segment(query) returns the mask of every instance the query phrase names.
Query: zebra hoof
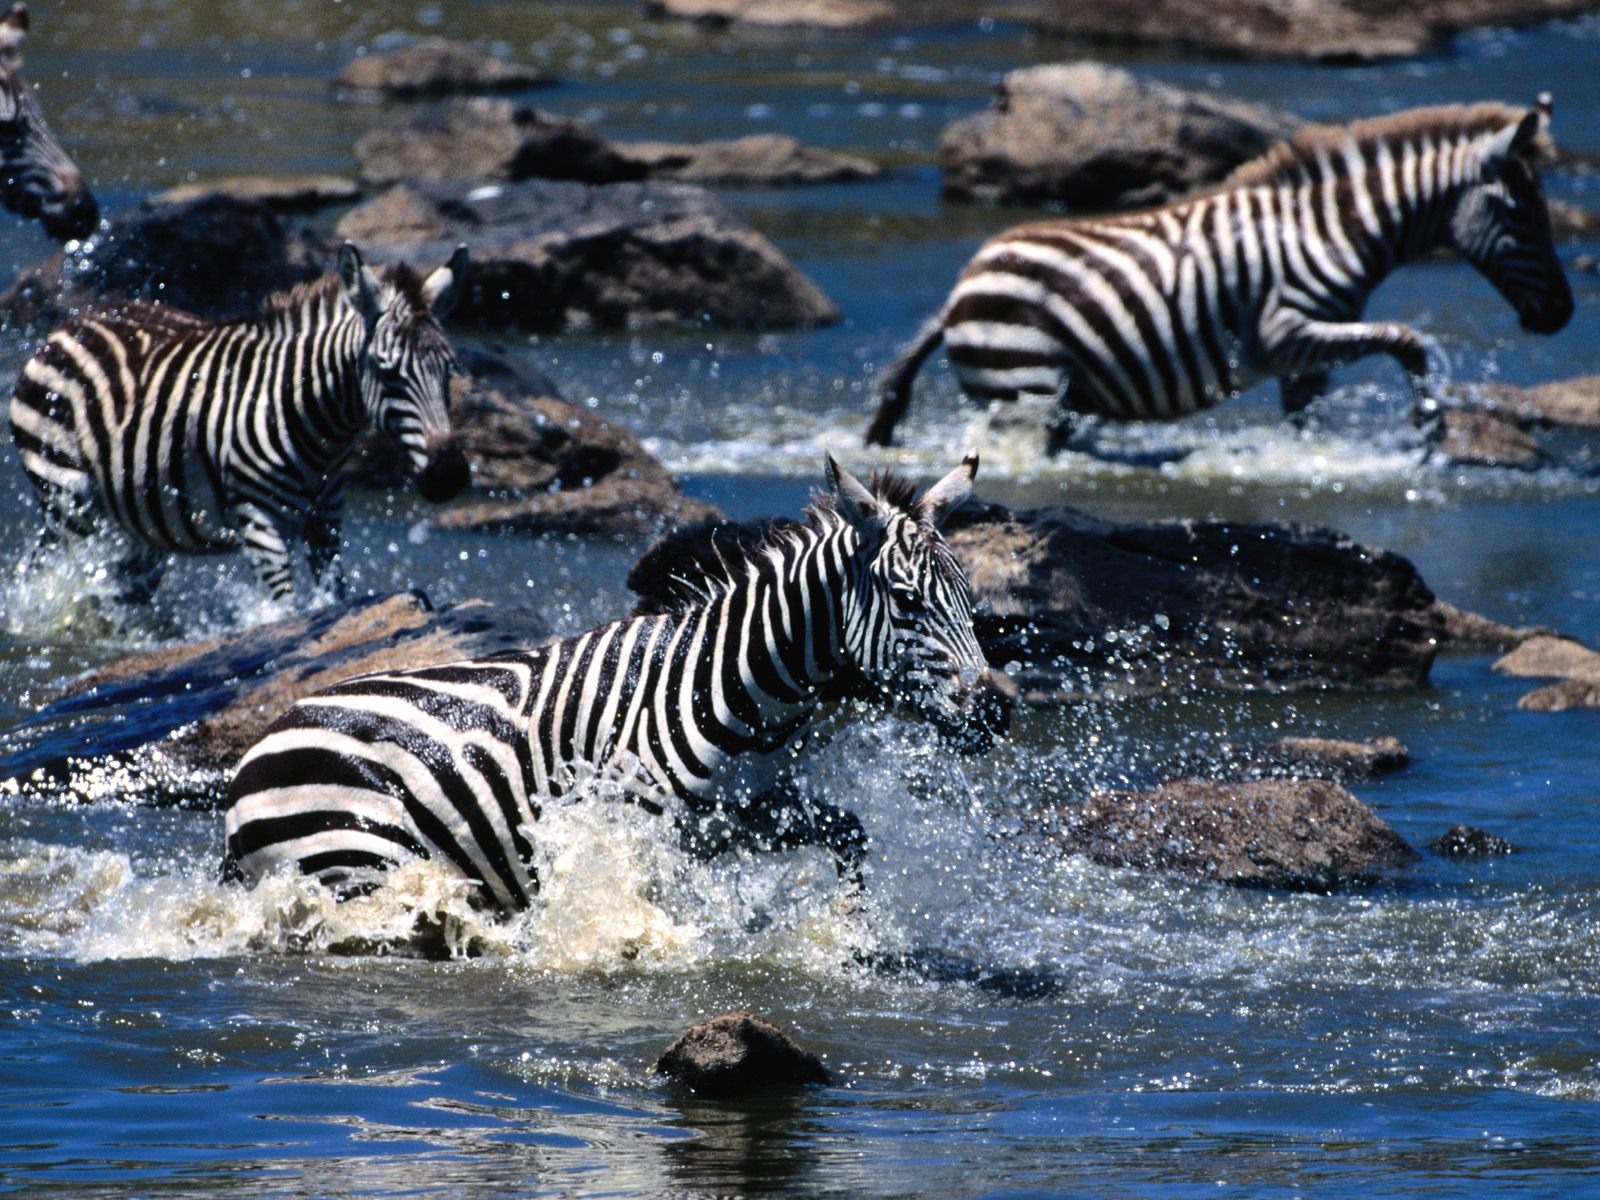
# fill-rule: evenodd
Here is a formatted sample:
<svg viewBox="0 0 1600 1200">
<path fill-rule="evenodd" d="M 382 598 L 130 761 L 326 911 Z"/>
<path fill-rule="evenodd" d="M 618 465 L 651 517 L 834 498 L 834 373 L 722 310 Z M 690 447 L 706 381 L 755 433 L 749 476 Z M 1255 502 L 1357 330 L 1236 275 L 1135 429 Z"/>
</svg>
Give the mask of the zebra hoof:
<svg viewBox="0 0 1600 1200">
<path fill-rule="evenodd" d="M 470 480 L 470 466 L 465 455 L 455 443 L 447 443 L 430 461 L 417 478 L 418 490 L 424 499 L 432 503 L 439 503 L 453 498 L 465 488 Z"/>
</svg>

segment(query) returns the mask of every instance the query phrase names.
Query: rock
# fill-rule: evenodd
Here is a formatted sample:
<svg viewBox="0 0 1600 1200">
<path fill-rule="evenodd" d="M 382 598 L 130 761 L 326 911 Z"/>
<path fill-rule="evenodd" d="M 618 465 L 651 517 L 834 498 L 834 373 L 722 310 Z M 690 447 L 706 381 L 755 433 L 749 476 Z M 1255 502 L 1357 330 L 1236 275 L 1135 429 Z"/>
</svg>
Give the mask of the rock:
<svg viewBox="0 0 1600 1200">
<path fill-rule="evenodd" d="M 1090 62 L 1036 66 L 1009 72 L 989 109 L 949 124 L 940 137 L 938 155 L 945 193 L 954 197 L 1027 202 L 1059 199 L 1075 211 L 1100 211 L 1160 204 L 1222 179 L 1242 163 L 1261 154 L 1296 128 L 1299 119 L 1251 104 L 1140 79 L 1126 71 Z"/>
<path fill-rule="evenodd" d="M 471 288 L 456 310 L 455 319 L 534 329 L 593 326 L 634 328 L 665 324 L 746 328 L 794 328 L 836 321 L 838 311 L 769 241 L 740 222 L 710 193 L 689 185 L 654 182 L 590 185 L 568 181 L 528 180 L 469 190 L 445 183 L 418 184 L 355 208 L 338 225 L 341 235 L 360 229 L 363 249 L 372 260 L 446 261 L 459 240 L 468 243 L 472 256 Z M 426 205 L 443 236 L 418 238 Z M 396 211 L 404 218 L 392 231 L 383 229 L 374 216 Z"/>
<path fill-rule="evenodd" d="M 407 180 L 520 180 L 534 177 L 603 183 L 644 178 L 648 171 L 642 163 L 630 161 L 586 123 L 504 100 L 478 97 L 423 108 L 401 124 L 369 131 L 356 142 L 355 153 L 362 181 L 372 186 L 385 186 Z"/>
<path fill-rule="evenodd" d="M 0 316 L 9 322 L 54 327 L 76 307 L 114 297 L 154 299 L 205 316 L 220 317 L 253 310 L 264 296 L 325 273 L 332 261 L 334 249 L 309 232 L 288 226 L 265 202 L 218 194 L 117 215 L 94 254 L 68 260 L 59 254 L 20 276 L 0 298 Z"/>
<path fill-rule="evenodd" d="M 895 7 L 884 0 L 644 0 L 643 7 L 647 16 L 683 18 L 714 26 L 734 24 L 775 27 L 800 26 L 834 29 L 858 29 L 884 24 L 895 17 Z"/>
<path fill-rule="evenodd" d="M 434 664 L 521 648 L 548 640 L 551 631 L 533 610 L 469 600 L 436 611 L 420 592 L 365 599 L 202 641 L 135 653 L 76 679 L 35 715 L 0 738 L 0 793 L 47 793 L 77 800 L 119 799 L 155 803 L 212 804 L 219 800 L 239 756 L 296 700 L 355 674 Z M 93 757 L 80 753 L 83 746 L 95 747 Z"/>
<path fill-rule="evenodd" d="M 1544 460 L 1544 452 L 1536 439 L 1509 420 L 1486 411 L 1454 408 L 1441 409 L 1442 435 L 1437 444 L 1437 451 L 1454 462 L 1463 465 L 1528 469 L 1536 468 Z"/>
<path fill-rule="evenodd" d="M 1527 711 L 1555 712 L 1578 708 L 1600 708 L 1600 653 L 1573 639 L 1557 635 L 1537 635 L 1527 639 L 1492 665 L 1492 669 L 1503 674 L 1527 677 L 1554 677 L 1560 681 L 1525 694 L 1517 701 L 1517 708 Z"/>
<path fill-rule="evenodd" d="M 1428 848 L 1440 856 L 1450 858 L 1472 858 L 1513 854 L 1517 850 L 1510 842 L 1498 836 L 1464 824 L 1457 824 L 1429 844 Z"/>
<path fill-rule="evenodd" d="M 251 176 L 230 177 L 212 181 L 183 184 L 146 198 L 142 204 L 148 209 L 171 205 L 182 205 L 218 196 L 259 203 L 276 212 L 312 211 L 323 207 L 354 202 L 362 197 L 360 186 L 352 180 L 332 175 Z"/>
<path fill-rule="evenodd" d="M 1587 375 L 1526 387 L 1503 383 L 1484 383 L 1459 393 L 1467 402 L 1487 405 L 1494 412 L 1528 426 L 1549 427 L 1585 430 L 1600 430 L 1600 375 Z"/>
<path fill-rule="evenodd" d="M 1061 507 L 1013 514 L 1000 507 L 970 504 L 946 524 L 947 539 L 973 585 L 978 638 L 991 662 L 1007 670 L 1035 702 L 1214 688 L 1234 691 L 1413 687 L 1425 682 L 1445 627 L 1445 617 L 1411 563 L 1397 555 L 1361 546 L 1335 531 L 1298 524 L 1253 524 L 1192 520 L 1116 525 Z M 682 599 L 683 578 L 716 571 L 717 554 L 729 555 L 763 534 L 770 522 L 680 530 L 647 551 L 628 576 L 641 612 L 676 606 Z"/>
<path fill-rule="evenodd" d="M 1553 236 L 1558 240 L 1572 241 L 1593 239 L 1600 234 L 1600 212 L 1564 201 L 1546 197 L 1546 203 L 1550 218 Z"/>
<path fill-rule="evenodd" d="M 463 45 L 441 38 L 426 38 L 395 48 L 369 52 L 350 61 L 333 80 L 334 87 L 346 90 L 379 92 L 398 97 L 495 90 L 514 90 L 548 85 L 554 81 L 539 68 L 479 55 Z"/>
<path fill-rule="evenodd" d="M 746 1011 L 732 1011 L 696 1023 L 666 1048 L 652 1070 L 701 1095 L 725 1098 L 776 1089 L 834 1082 L 819 1058 L 763 1017 Z"/>
<path fill-rule="evenodd" d="M 1324 779 L 1339 782 L 1377 777 L 1403 768 L 1410 761 L 1406 747 L 1392 736 L 1363 741 L 1291 735 L 1260 746 L 1225 742 L 1172 756 L 1157 767 L 1158 778 L 1166 780 L 1199 776 L 1211 781 L 1242 781 L 1266 779 Z"/>
<path fill-rule="evenodd" d="M 1538 635 L 1554 635 L 1550 628 L 1539 626 L 1513 626 L 1473 613 L 1462 610 L 1443 601 L 1436 601 L 1436 608 L 1444 623 L 1444 642 L 1455 646 L 1503 648 L 1513 646 Z"/>
<path fill-rule="evenodd" d="M 1519 698 L 1516 706 L 1523 711 L 1556 712 L 1577 709 L 1591 709 L 1600 708 L 1600 682 L 1594 679 L 1578 678 L 1563 680 L 1534 690 Z"/>
<path fill-rule="evenodd" d="M 618 153 L 628 162 L 638 165 L 648 177 L 711 185 L 753 185 L 770 186 L 826 183 L 872 179 L 882 174 L 876 164 L 867 159 L 803 145 L 792 137 L 776 134 L 755 134 L 735 139 L 697 143 L 623 142 L 614 144 Z"/>
<path fill-rule="evenodd" d="M 1175 780 L 1148 792 L 1115 791 L 1094 793 L 1078 806 L 1064 807 L 1038 819 L 1038 828 L 1057 848 L 1107 866 L 1139 869 L 1237 886 L 1321 892 L 1376 882 L 1390 871 L 1416 863 L 1421 857 L 1366 805 L 1338 784 L 1320 780 L 1270 780 L 1235 783 Z"/>
</svg>

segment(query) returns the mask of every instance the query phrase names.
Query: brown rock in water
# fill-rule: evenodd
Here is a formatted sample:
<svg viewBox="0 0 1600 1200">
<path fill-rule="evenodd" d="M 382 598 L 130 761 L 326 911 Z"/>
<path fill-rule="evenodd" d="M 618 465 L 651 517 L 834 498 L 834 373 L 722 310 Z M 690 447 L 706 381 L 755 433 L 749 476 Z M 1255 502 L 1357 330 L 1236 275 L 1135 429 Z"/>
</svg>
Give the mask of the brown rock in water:
<svg viewBox="0 0 1600 1200">
<path fill-rule="evenodd" d="M 372 215 L 395 202 L 386 196 L 347 213 L 338 230 L 364 229 L 363 251 L 373 260 L 447 261 L 458 240 L 468 243 L 472 258 L 471 285 L 453 319 L 538 329 L 598 326 L 636 328 L 667 324 L 745 328 L 795 328 L 836 321 L 839 312 L 769 241 L 742 223 L 712 194 L 690 185 L 653 182 L 592 185 L 566 181 L 527 180 L 468 189 L 445 183 L 421 183 L 407 189 L 401 225 L 388 237 Z M 415 235 L 421 204 L 431 204 L 443 236 L 421 240 Z"/>
<path fill-rule="evenodd" d="M 1126 71 L 1091 62 L 1035 66 L 1009 72 L 990 108 L 947 126 L 939 140 L 938 155 L 945 193 L 956 197 L 1012 201 L 1061 200 L 1074 211 L 1091 212 L 1160 204 L 1222 179 L 1240 164 L 1261 154 L 1300 125 L 1298 118 L 1256 105 L 1140 79 Z"/>
<path fill-rule="evenodd" d="M 803 145 L 797 139 L 781 134 L 754 134 L 739 138 L 698 143 L 620 142 L 613 146 L 625 161 L 638 165 L 649 177 L 707 185 L 785 186 L 873 179 L 882 173 L 872 160 Z"/>
<path fill-rule="evenodd" d="M 1517 848 L 1504 838 L 1464 824 L 1457 824 L 1429 844 L 1429 849 L 1443 857 L 1459 859 L 1507 855 L 1515 852 Z"/>
<path fill-rule="evenodd" d="M 1555 677 L 1560 681 L 1532 691 L 1519 699 L 1517 707 L 1524 710 L 1552 712 L 1580 708 L 1600 708 L 1600 653 L 1575 640 L 1557 635 L 1530 637 L 1493 664 L 1494 671 L 1514 676 Z"/>
<path fill-rule="evenodd" d="M 1485 403 L 1496 413 L 1527 425 L 1584 430 L 1600 430 L 1600 375 L 1587 375 L 1526 387 L 1502 383 L 1485 383 L 1459 393 L 1467 403 Z"/>
<path fill-rule="evenodd" d="M 1027 699 L 1055 701 L 1202 689 L 1285 691 L 1315 687 L 1384 689 L 1416 686 L 1426 680 L 1444 630 L 1445 618 L 1412 564 L 1397 555 L 1361 546 L 1335 531 L 1297 524 L 1241 524 L 1219 521 L 1172 521 L 1115 525 L 1063 507 L 1012 513 L 998 506 L 969 505 L 946 524 L 948 542 L 972 582 L 977 635 L 989 660 L 1015 677 Z M 762 537 L 771 521 L 683 529 L 652 546 L 629 574 L 640 612 L 673 607 L 683 599 L 683 578 L 719 572 L 719 560 Z"/>
<path fill-rule="evenodd" d="M 1454 646 L 1501 648 L 1513 647 L 1533 637 L 1543 635 L 1554 636 L 1554 631 L 1542 626 L 1512 626 L 1475 613 L 1462 610 L 1444 601 L 1436 601 L 1436 608 L 1444 623 L 1443 641 Z"/>
<path fill-rule="evenodd" d="M 1060 808 L 1039 819 L 1039 828 L 1056 847 L 1107 866 L 1137 869 L 1238 886 L 1322 892 L 1375 882 L 1393 870 L 1413 864 L 1421 857 L 1366 805 L 1336 783 L 1317 780 L 1274 780 L 1237 783 L 1174 781 L 1147 792 L 1104 792 L 1093 794 L 1080 805 Z"/>
<path fill-rule="evenodd" d="M 1447 408 L 1440 413 L 1444 431 L 1436 449 L 1454 462 L 1464 465 L 1532 469 L 1544 461 L 1544 453 L 1538 441 L 1511 421 L 1489 412 Z"/>
<path fill-rule="evenodd" d="M 1164 780 L 1199 777 L 1212 781 L 1242 781 L 1266 779 L 1324 779 L 1339 782 L 1377 777 L 1403 768 L 1410 761 L 1406 747 L 1394 737 L 1382 737 L 1365 741 L 1305 736 L 1287 736 L 1261 746 L 1227 742 L 1177 753 L 1158 766 L 1157 775 Z"/>
<path fill-rule="evenodd" d="M 360 186 L 352 180 L 332 175 L 297 175 L 275 176 L 248 175 L 180 185 L 146 198 L 142 203 L 147 208 L 186 204 L 218 196 L 259 203 L 276 212 L 312 211 L 327 206 L 354 202 L 362 196 Z"/>
<path fill-rule="evenodd" d="M 687 19 L 710 25 L 740 24 L 773 27 L 802 26 L 833 29 L 859 29 L 883 24 L 896 16 L 895 6 L 883 0 L 644 0 L 643 7 L 647 16 Z"/>
<path fill-rule="evenodd" d="M 1577 709 L 1600 709 L 1600 681 L 1589 679 L 1566 679 L 1534 690 L 1518 699 L 1517 708 L 1527 711 L 1556 712 Z"/>
<path fill-rule="evenodd" d="M 511 90 L 548 85 L 554 81 L 541 69 L 481 55 L 462 45 L 442 38 L 426 38 L 392 49 L 378 50 L 359 56 L 347 64 L 332 81 L 336 88 L 355 91 L 375 91 L 398 97 L 495 90 Z"/>
<path fill-rule="evenodd" d="M 436 611 L 420 592 L 362 600 L 192 643 L 134 653 L 76 679 L 34 716 L 0 738 L 0 792 L 41 792 L 76 800 L 118 799 L 152 803 L 213 804 L 220 798 L 237 759 L 292 702 L 356 674 L 429 665 L 538 645 L 550 637 L 548 626 L 534 610 L 469 600 Z"/>
<path fill-rule="evenodd" d="M 701 1095 L 717 1097 L 742 1096 L 778 1088 L 832 1083 L 832 1077 L 819 1058 L 763 1017 L 747 1011 L 733 1011 L 697 1022 L 665 1049 L 652 1070 Z"/>
<path fill-rule="evenodd" d="M 362 180 L 370 186 L 384 186 L 409 180 L 518 180 L 537 177 L 602 183 L 642 179 L 647 173 L 644 165 L 625 159 L 611 143 L 583 122 L 505 100 L 479 97 L 452 101 L 421 109 L 400 124 L 371 130 L 358 140 L 354 150 Z"/>
</svg>

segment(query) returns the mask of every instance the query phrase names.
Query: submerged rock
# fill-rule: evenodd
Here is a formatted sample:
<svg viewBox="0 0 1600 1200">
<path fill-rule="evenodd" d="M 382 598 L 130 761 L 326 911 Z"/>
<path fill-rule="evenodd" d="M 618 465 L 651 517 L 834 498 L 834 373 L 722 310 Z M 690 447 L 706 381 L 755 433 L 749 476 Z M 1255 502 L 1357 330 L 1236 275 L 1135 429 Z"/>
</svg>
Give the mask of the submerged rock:
<svg viewBox="0 0 1600 1200">
<path fill-rule="evenodd" d="M 1263 779 L 1323 779 L 1344 782 L 1354 779 L 1366 779 L 1398 771 L 1410 761 L 1406 747 L 1394 737 L 1382 737 L 1364 741 L 1291 735 L 1263 745 L 1226 743 L 1176 754 L 1156 769 L 1163 780 L 1200 776 L 1211 781 L 1239 781 Z"/>
<path fill-rule="evenodd" d="M 1445 618 L 1412 564 L 1398 555 L 1362 546 L 1338 532 L 1306 525 L 1187 520 L 1117 525 L 1063 507 L 1012 513 L 998 506 L 970 505 L 947 523 L 946 537 L 972 583 L 977 635 L 990 661 L 1008 671 L 1034 702 L 1217 688 L 1234 691 L 1410 687 L 1425 682 L 1444 630 Z M 633 568 L 628 581 L 643 612 L 674 606 L 727 556 L 761 538 L 773 523 L 752 522 L 681 530 L 657 543 Z"/>
<path fill-rule="evenodd" d="M 1271 780 L 1231 783 L 1188 780 L 1168 782 L 1149 792 L 1112 791 L 1093 794 L 1080 805 L 1064 807 L 1037 818 L 1037 827 L 1057 848 L 1107 866 L 1144 870 L 1236 886 L 1322 892 L 1376 882 L 1392 871 L 1418 862 L 1421 857 L 1370 808 L 1338 784 L 1321 780 Z"/>
<path fill-rule="evenodd" d="M 832 1077 L 819 1058 L 762 1016 L 746 1011 L 733 1011 L 697 1022 L 666 1048 L 652 1070 L 697 1093 L 715 1097 L 741 1096 L 779 1088 L 832 1083 Z"/>
<path fill-rule="evenodd" d="M 1516 847 L 1504 838 L 1464 824 L 1457 824 L 1429 844 L 1429 849 L 1443 857 L 1460 859 L 1507 855 L 1516 852 Z"/>
<path fill-rule="evenodd" d="M 595 326 L 635 328 L 666 324 L 747 328 L 789 328 L 834 322 L 838 310 L 766 239 L 742 223 L 711 193 L 690 185 L 653 182 L 594 185 L 566 181 L 528 180 L 469 189 L 446 183 L 416 184 L 351 211 L 338 226 L 346 237 L 361 231 L 363 250 L 374 260 L 446 261 L 459 241 L 469 244 L 472 257 L 471 287 L 454 314 L 457 320 L 536 329 Z M 391 229 L 373 217 L 385 214 L 399 218 Z"/>
<path fill-rule="evenodd" d="M 1557 678 L 1557 682 L 1528 693 L 1519 699 L 1516 707 L 1530 711 L 1561 711 L 1577 708 L 1600 708 L 1600 653 L 1573 639 L 1555 635 L 1542 635 L 1529 638 L 1493 664 L 1494 671 L 1515 676 Z"/>
<path fill-rule="evenodd" d="M 369 52 L 350 61 L 332 81 L 336 88 L 353 91 L 373 91 L 400 97 L 479 91 L 512 90 L 549 85 L 554 80 L 539 68 L 481 55 L 456 42 L 434 36 L 389 49 Z"/>
<path fill-rule="evenodd" d="M 1091 62 L 1034 66 L 1007 73 L 990 108 L 947 126 L 939 140 L 938 157 L 946 194 L 956 197 L 1029 202 L 1060 199 L 1073 210 L 1090 212 L 1161 204 L 1224 178 L 1238 165 L 1261 154 L 1300 125 L 1300 119 L 1253 104 L 1140 79 L 1127 71 Z"/>
<path fill-rule="evenodd" d="M 549 639 L 550 629 L 534 610 L 468 600 L 436 610 L 419 591 L 365 599 L 218 637 L 131 654 L 74 680 L 34 716 L 0 737 L 0 793 L 43 793 L 81 801 L 113 799 L 155 803 L 211 804 L 219 800 L 239 756 L 296 700 L 356 674 L 433 664 L 527 647 Z"/>
</svg>

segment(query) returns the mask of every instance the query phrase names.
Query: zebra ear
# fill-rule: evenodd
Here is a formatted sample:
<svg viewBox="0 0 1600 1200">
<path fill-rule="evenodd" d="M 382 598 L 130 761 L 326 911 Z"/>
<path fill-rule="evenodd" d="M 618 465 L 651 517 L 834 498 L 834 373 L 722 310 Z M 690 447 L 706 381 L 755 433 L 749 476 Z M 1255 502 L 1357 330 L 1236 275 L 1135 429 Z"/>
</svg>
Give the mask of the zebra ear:
<svg viewBox="0 0 1600 1200">
<path fill-rule="evenodd" d="M 352 241 L 346 240 L 339 250 L 337 269 L 345 297 L 369 324 L 375 321 L 381 309 L 381 284 L 371 270 L 365 266 L 361 254 Z"/>
<path fill-rule="evenodd" d="M 1544 110 L 1537 105 L 1531 109 L 1514 125 L 1509 126 L 1495 134 L 1487 144 L 1483 158 L 1486 175 L 1496 175 L 1507 158 L 1513 155 L 1531 159 L 1535 155 L 1543 124 L 1548 118 Z"/>
<path fill-rule="evenodd" d="M 931 487 L 917 502 L 914 508 L 915 515 L 937 528 L 941 527 L 949 516 L 970 498 L 979 460 L 976 452 L 967 453 L 960 465 Z"/>
<path fill-rule="evenodd" d="M 0 18 L 0 68 L 13 71 L 19 68 L 22 62 L 21 52 L 27 37 L 29 26 L 29 15 L 27 5 L 18 0 Z"/>
<path fill-rule="evenodd" d="M 839 466 L 830 453 L 826 459 L 826 473 L 829 486 L 836 499 L 840 514 L 864 537 L 870 535 L 875 537 L 884 530 L 886 522 L 882 507 L 876 497 L 852 475 Z"/>
<path fill-rule="evenodd" d="M 423 282 L 421 292 L 424 302 L 436 318 L 444 319 L 454 307 L 461 293 L 470 263 L 468 247 L 461 243 L 457 248 L 448 263 L 432 272 Z"/>
</svg>

